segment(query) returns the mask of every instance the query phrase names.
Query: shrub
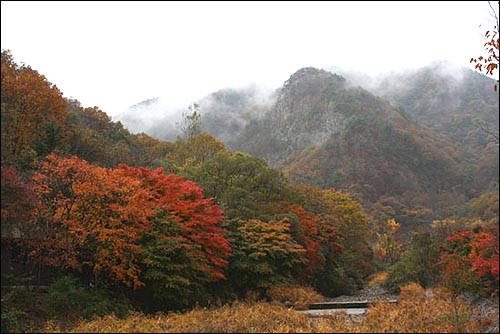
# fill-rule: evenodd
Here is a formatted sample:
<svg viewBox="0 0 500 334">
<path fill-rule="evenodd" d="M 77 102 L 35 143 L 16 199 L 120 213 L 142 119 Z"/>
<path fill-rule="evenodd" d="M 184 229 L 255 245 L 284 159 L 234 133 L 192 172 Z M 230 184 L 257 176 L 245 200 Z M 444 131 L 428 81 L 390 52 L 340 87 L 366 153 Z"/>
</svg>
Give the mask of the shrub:
<svg viewBox="0 0 500 334">
<path fill-rule="evenodd" d="M 173 313 L 168 315 L 159 313 L 155 315 L 146 315 L 139 313 L 130 314 L 126 319 L 121 320 L 112 314 L 87 322 L 83 322 L 73 329 L 72 332 L 86 332 L 93 333 L 116 332 L 156 332 L 197 333 L 226 333 L 249 332 L 293 332 L 295 328 L 306 328 L 305 332 L 310 331 L 312 327 L 308 322 L 307 316 L 299 314 L 295 311 L 261 302 L 249 304 L 236 302 L 232 306 L 227 305 L 214 309 L 208 310 L 196 308 L 184 314 Z M 46 330 L 54 330 L 53 326 Z"/>
<path fill-rule="evenodd" d="M 52 283 L 49 287 L 49 289 L 44 301 L 49 313 L 54 316 L 62 314 L 77 314 L 86 319 L 91 319 L 94 315 L 101 316 L 107 314 L 114 313 L 120 317 L 124 317 L 132 307 L 126 301 L 120 300 L 106 291 L 96 288 L 87 288 L 79 284 L 78 279 L 70 276 L 63 276 Z"/>
<path fill-rule="evenodd" d="M 389 277 L 388 273 L 384 271 L 383 271 L 372 275 L 369 279 L 368 286 L 370 287 L 379 284 L 384 284 L 388 281 Z"/>
<path fill-rule="evenodd" d="M 25 317 L 27 316 L 26 312 L 20 310 L 16 307 L 12 305 L 12 300 L 14 296 L 15 290 L 7 293 L 1 297 L 1 333 L 20 332 L 24 332 L 26 329 L 26 324 Z"/>
<path fill-rule="evenodd" d="M 389 278 L 386 285 L 392 292 L 398 291 L 400 287 L 413 282 L 417 282 L 425 287 L 434 283 L 439 273 L 437 266 L 437 262 L 439 258 L 439 249 L 430 234 L 426 233 L 417 233 L 412 236 L 410 247 L 402 253 L 400 259 L 389 269 Z"/>
<path fill-rule="evenodd" d="M 9 291 L 2 290 L 1 305 L 1 323 L 2 333 L 9 332 L 21 332 L 29 330 L 34 324 L 41 321 L 47 314 L 41 301 L 43 294 L 40 290 L 36 290 L 20 287 Z"/>
<path fill-rule="evenodd" d="M 326 296 L 333 297 L 341 295 L 351 295 L 355 293 L 357 289 L 357 283 L 352 277 L 348 277 L 343 268 L 335 267 L 336 268 L 329 269 L 322 272 L 316 276 L 316 280 L 315 286 L 318 291 L 322 294 Z"/>
</svg>

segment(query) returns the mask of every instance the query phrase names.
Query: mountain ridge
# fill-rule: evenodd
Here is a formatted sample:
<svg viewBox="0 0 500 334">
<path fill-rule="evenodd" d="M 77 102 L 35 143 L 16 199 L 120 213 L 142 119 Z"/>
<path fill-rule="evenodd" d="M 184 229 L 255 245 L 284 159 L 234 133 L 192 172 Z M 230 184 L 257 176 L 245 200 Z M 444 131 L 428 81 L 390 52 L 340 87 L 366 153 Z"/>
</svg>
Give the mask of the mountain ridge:
<svg viewBox="0 0 500 334">
<path fill-rule="evenodd" d="M 310 67 L 300 68 L 278 89 L 257 101 L 255 88 L 237 89 L 222 89 L 199 100 L 203 130 L 211 134 L 231 149 L 263 158 L 272 166 L 283 172 L 293 182 L 310 184 L 324 188 L 336 188 L 349 191 L 371 211 L 387 206 L 399 208 L 397 213 L 411 221 L 422 221 L 426 219 L 425 210 L 436 210 L 444 215 L 450 214 L 452 208 L 498 186 L 497 145 L 474 123 L 474 119 L 482 119 L 498 131 L 498 97 L 492 95 L 493 80 L 464 67 L 454 74 L 447 68 L 439 69 L 440 63 L 410 73 L 385 76 L 378 86 L 370 82 L 366 88 L 351 83 L 344 76 L 321 69 Z M 406 211 L 418 211 L 414 215 L 402 214 Z"/>
</svg>

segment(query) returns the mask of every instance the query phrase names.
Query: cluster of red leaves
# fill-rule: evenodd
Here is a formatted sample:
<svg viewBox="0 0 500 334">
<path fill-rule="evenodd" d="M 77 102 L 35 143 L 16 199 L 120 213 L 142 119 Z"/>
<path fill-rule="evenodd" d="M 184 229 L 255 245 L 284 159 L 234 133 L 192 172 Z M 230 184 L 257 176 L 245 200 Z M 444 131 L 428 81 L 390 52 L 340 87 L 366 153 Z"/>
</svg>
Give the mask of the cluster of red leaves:
<svg viewBox="0 0 500 334">
<path fill-rule="evenodd" d="M 443 253 L 441 255 L 441 262 L 445 262 L 451 259 L 458 263 L 461 263 L 460 268 L 466 268 L 477 277 L 482 279 L 486 285 L 485 287 L 490 293 L 494 293 L 498 292 L 499 273 L 499 246 L 498 227 L 485 231 L 481 231 L 461 230 L 456 232 L 447 238 Z M 466 273 L 461 274 L 466 276 Z M 458 267 L 456 265 L 451 267 Z"/>
</svg>

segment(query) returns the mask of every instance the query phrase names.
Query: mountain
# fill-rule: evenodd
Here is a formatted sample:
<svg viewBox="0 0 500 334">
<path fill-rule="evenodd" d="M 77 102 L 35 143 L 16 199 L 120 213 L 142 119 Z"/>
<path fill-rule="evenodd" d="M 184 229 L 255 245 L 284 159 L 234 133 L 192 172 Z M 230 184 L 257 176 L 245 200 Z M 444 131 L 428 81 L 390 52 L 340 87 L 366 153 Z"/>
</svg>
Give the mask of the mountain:
<svg viewBox="0 0 500 334">
<path fill-rule="evenodd" d="M 325 143 L 330 136 L 343 132 L 351 120 L 364 114 L 369 114 L 373 113 L 389 119 L 396 116 L 396 111 L 390 107 L 389 103 L 358 87 L 349 87 L 343 77 L 326 71 L 313 68 L 303 68 L 292 75 L 276 93 L 276 101 L 267 113 L 261 118 L 250 123 L 242 134 L 240 140 L 235 144 L 236 148 L 258 156 L 264 157 L 270 164 L 274 165 L 292 155 Z"/>
<path fill-rule="evenodd" d="M 225 143 L 229 148 L 264 158 L 268 163 L 281 171 L 291 181 L 347 191 L 364 204 L 368 211 L 380 217 L 398 217 L 417 224 L 440 216 L 447 217 L 458 206 L 488 191 L 498 189 L 498 142 L 481 129 L 478 122 L 498 133 L 498 96 L 492 90 L 494 81 L 472 70 L 451 68 L 447 64 L 437 63 L 410 73 L 386 75 L 377 85 L 370 81 L 362 88 L 339 74 L 311 67 L 299 69 L 273 94 L 263 94 L 254 87 L 242 89 L 223 89 L 199 100 L 203 129 Z M 169 129 L 161 121 L 157 121 L 156 128 Z"/>
<path fill-rule="evenodd" d="M 387 99 L 411 120 L 422 127 L 427 127 L 433 131 L 439 136 L 451 140 L 456 150 L 463 155 L 462 167 L 465 171 L 469 180 L 469 186 L 468 193 L 472 196 L 477 196 L 486 189 L 495 189 L 498 185 L 499 156 L 498 147 L 499 119 L 499 95 L 493 88 L 495 81 L 469 69 L 455 67 L 441 61 L 409 73 L 386 76 L 375 89 L 378 94 Z"/>
<path fill-rule="evenodd" d="M 236 89 L 229 88 L 220 90 L 201 99 L 196 103 L 200 105 L 201 119 L 203 130 L 213 135 L 214 137 L 223 142 L 229 147 L 234 149 L 238 144 L 238 139 L 243 131 L 250 122 L 259 120 L 269 109 L 274 102 L 275 96 L 272 92 L 252 85 L 244 88 Z"/>
<path fill-rule="evenodd" d="M 222 89 L 197 100 L 201 116 L 203 131 L 207 132 L 226 144 L 229 148 L 233 148 L 232 142 L 236 139 L 249 122 L 258 118 L 271 106 L 273 99 L 273 92 L 253 85 L 242 88 L 230 88 Z M 145 132 L 153 137 L 161 140 L 174 141 L 181 134 L 178 125 L 182 118 L 183 113 L 187 113 L 188 105 L 184 110 L 172 108 L 161 98 L 156 97 L 141 102 L 129 107 L 127 111 L 115 117 L 115 120 L 120 121 L 133 133 Z"/>
<path fill-rule="evenodd" d="M 389 100 L 417 124 L 426 126 L 439 133 L 450 137 L 455 143 L 474 157 L 482 154 L 482 149 L 492 140 L 480 128 L 477 123 L 487 124 L 492 131 L 498 133 L 499 127 L 498 94 L 493 88 L 494 81 L 477 72 L 463 68 L 454 67 L 444 62 L 439 62 L 412 72 L 386 76 L 374 90 L 380 96 Z"/>
<path fill-rule="evenodd" d="M 235 147 L 240 150 L 262 157 L 284 173 L 290 181 L 315 185 L 324 188 L 334 188 L 348 190 L 369 209 L 381 198 L 398 198 L 404 208 L 419 206 L 434 209 L 435 204 L 444 201 L 443 205 L 449 206 L 465 200 L 462 187 L 462 175 L 459 163 L 463 158 L 450 139 L 440 137 L 430 129 L 422 127 L 410 120 L 388 100 L 377 96 L 360 87 L 351 87 L 343 76 L 313 68 L 305 68 L 295 72 L 277 93 L 276 102 L 264 116 L 250 123 L 244 130 Z"/>
</svg>

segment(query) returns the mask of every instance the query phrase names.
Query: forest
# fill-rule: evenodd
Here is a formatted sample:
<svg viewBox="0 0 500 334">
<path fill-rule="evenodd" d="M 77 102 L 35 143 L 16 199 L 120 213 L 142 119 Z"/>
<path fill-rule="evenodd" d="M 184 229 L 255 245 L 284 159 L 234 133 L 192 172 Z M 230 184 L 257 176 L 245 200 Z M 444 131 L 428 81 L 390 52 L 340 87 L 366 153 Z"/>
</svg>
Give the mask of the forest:
<svg viewBox="0 0 500 334">
<path fill-rule="evenodd" d="M 494 321 L 491 315 L 476 315 L 464 295 L 488 299 L 499 305 L 498 141 L 472 121 L 472 115 L 484 113 L 486 121 L 498 129 L 498 95 L 490 92 L 491 80 L 476 72 L 456 99 L 456 109 L 443 104 L 456 95 L 427 70 L 417 74 L 419 79 L 397 78 L 417 85 L 402 91 L 371 91 L 348 86 L 342 76 L 310 68 L 298 70 L 277 93 L 275 104 L 241 127 L 226 143 L 216 138 L 217 122 L 198 105 L 189 106 L 179 126 L 176 140 L 157 139 L 143 132 L 133 133 L 98 107 L 83 107 L 78 100 L 65 98 L 57 86 L 27 64 L 17 65 L 10 51 L 1 50 L 1 204 L 2 332 L 407 332 L 482 332 Z M 375 304 L 364 321 L 355 324 L 342 315 L 312 322 L 294 309 L 307 308 L 308 303 L 353 293 L 376 282 L 400 297 L 397 305 Z M 438 86 L 441 99 L 425 105 Z M 305 137 L 314 130 L 317 137 Z M 234 100 L 225 100 L 227 109 Z M 382 87 L 390 87 L 392 77 Z M 241 103 L 237 94 L 229 95 Z"/>
</svg>

